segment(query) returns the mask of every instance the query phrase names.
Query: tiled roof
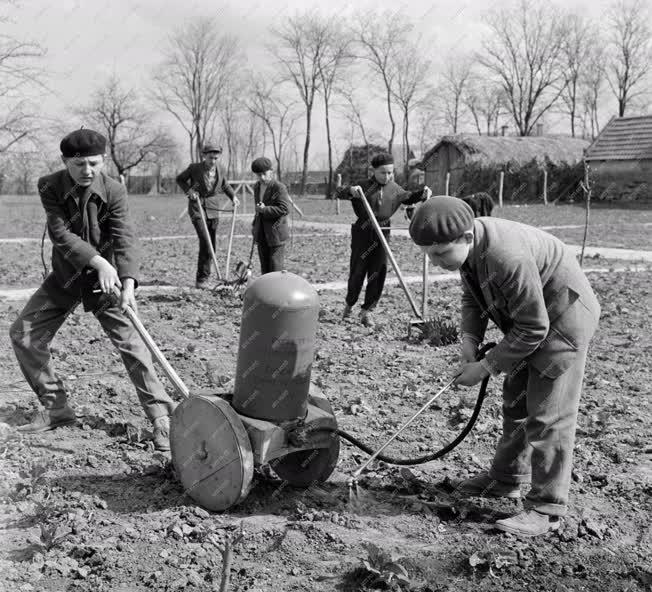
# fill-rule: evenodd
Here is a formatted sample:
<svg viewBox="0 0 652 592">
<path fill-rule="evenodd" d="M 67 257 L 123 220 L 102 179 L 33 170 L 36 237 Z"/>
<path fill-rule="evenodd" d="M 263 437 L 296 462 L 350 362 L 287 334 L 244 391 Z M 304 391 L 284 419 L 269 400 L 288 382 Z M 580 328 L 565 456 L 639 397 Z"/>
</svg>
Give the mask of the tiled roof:
<svg viewBox="0 0 652 592">
<path fill-rule="evenodd" d="M 601 160 L 631 160 L 652 159 L 652 115 L 646 116 L 613 118 L 603 129 L 595 140 L 587 150 L 586 159 L 590 161 Z"/>
</svg>

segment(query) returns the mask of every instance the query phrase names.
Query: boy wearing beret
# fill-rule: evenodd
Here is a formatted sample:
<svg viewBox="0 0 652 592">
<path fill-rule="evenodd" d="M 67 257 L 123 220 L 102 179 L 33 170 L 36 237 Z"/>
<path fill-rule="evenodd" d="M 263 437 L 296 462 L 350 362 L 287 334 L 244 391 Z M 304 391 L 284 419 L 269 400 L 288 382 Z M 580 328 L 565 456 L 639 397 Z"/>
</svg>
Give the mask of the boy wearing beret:
<svg viewBox="0 0 652 592">
<path fill-rule="evenodd" d="M 382 153 L 373 157 L 371 162 L 373 176 L 359 185 L 343 187 L 339 191 L 338 199 L 350 199 L 357 218 L 351 229 L 351 250 L 348 286 L 342 317 L 347 319 L 359 297 L 365 278 L 367 282 L 364 301 L 361 308 L 360 321 L 367 326 L 372 326 L 371 312 L 376 306 L 382 294 L 387 272 L 387 256 L 381 244 L 360 198 L 360 191 L 363 191 L 380 226 L 386 239 L 390 239 L 390 219 L 400 206 L 413 204 L 428 198 L 431 192 L 428 187 L 412 192 L 407 192 L 393 180 L 394 170 L 394 160 L 390 154 Z"/>
<path fill-rule="evenodd" d="M 169 451 L 169 416 L 175 406 L 154 371 L 150 353 L 123 312 L 127 306 L 136 307 L 134 291 L 138 281 L 138 249 L 134 230 L 128 218 L 127 198 L 124 187 L 103 172 L 106 138 L 93 130 L 82 129 L 65 136 L 60 145 L 65 169 L 39 179 L 38 188 L 47 219 L 47 226 L 52 245 L 52 271 L 30 299 L 10 329 L 10 338 L 21 370 L 43 407 L 29 424 L 17 428 L 24 433 L 39 433 L 75 423 L 76 415 L 67 402 L 67 393 L 63 383 L 53 369 L 50 353 L 50 343 L 65 320 L 82 301 L 85 310 L 93 313 L 119 352 L 145 412 L 154 425 L 154 446 L 159 451 Z M 121 290 L 119 305 L 109 296 L 115 287 Z"/>
<path fill-rule="evenodd" d="M 437 196 L 417 208 L 409 229 L 411 237 L 433 263 L 449 271 L 460 270 L 463 287 L 461 324 L 463 341 L 456 385 L 474 386 L 488 376 L 504 374 L 503 391 L 503 431 L 490 470 L 457 483 L 457 492 L 469 495 L 520 498 L 520 484 L 531 482 L 523 512 L 495 523 L 501 531 L 532 537 L 558 528 L 560 517 L 566 515 L 577 415 L 588 346 L 598 324 L 600 306 L 588 281 L 572 252 L 557 238 L 536 228 L 507 220 L 482 217 L 474 220 L 471 208 L 458 198 Z M 490 318 L 505 335 L 480 363 L 476 361 L 477 346 L 483 339 Z"/>
<path fill-rule="evenodd" d="M 202 149 L 203 158 L 202 162 L 190 164 L 186 169 L 177 176 L 176 182 L 189 199 L 188 208 L 188 213 L 198 236 L 199 244 L 196 278 L 196 288 L 201 289 L 208 288 L 208 282 L 211 272 L 212 259 L 208 242 L 202 225 L 199 207 L 203 210 L 213 251 L 215 249 L 217 228 L 219 221 L 219 200 L 218 193 L 222 192 L 237 206 L 239 201 L 231 187 L 226 180 L 225 173 L 218 164 L 218 158 L 222 151 L 221 147 L 208 142 Z"/>
<path fill-rule="evenodd" d="M 265 157 L 259 157 L 252 162 L 251 169 L 259 180 L 254 186 L 255 215 L 252 225 L 252 233 L 257 246 L 261 268 L 261 274 L 284 270 L 285 244 L 289 237 L 289 231 L 287 218 L 290 208 L 290 202 L 286 186 L 282 183 L 274 180 L 272 160 Z"/>
</svg>

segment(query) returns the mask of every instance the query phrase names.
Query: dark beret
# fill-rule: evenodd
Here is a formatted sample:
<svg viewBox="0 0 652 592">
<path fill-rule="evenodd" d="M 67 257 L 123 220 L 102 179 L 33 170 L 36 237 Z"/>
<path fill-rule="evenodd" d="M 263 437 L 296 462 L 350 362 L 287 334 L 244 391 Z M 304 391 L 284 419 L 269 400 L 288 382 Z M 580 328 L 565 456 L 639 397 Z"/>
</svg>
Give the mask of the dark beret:
<svg viewBox="0 0 652 592">
<path fill-rule="evenodd" d="M 265 157 L 261 157 L 256 159 L 252 162 L 251 169 L 254 173 L 259 174 L 263 173 L 274 168 L 270 159 Z"/>
<path fill-rule="evenodd" d="M 209 142 L 203 146 L 202 152 L 203 154 L 210 153 L 222 153 L 222 147 L 216 144 Z"/>
<path fill-rule="evenodd" d="M 88 157 L 106 154 L 106 138 L 98 132 L 88 129 L 79 129 L 69 134 L 63 138 L 60 144 L 60 149 L 63 156 L 67 158 L 74 157 Z"/>
<path fill-rule="evenodd" d="M 374 169 L 385 165 L 394 164 L 394 160 L 392 155 L 387 153 L 381 153 L 374 156 L 371 161 L 371 165 Z"/>
<path fill-rule="evenodd" d="M 457 197 L 443 196 L 434 196 L 420 205 L 412 217 L 409 228 L 410 235 L 415 244 L 422 246 L 429 246 L 436 243 L 445 243 L 454 241 L 463 235 L 465 231 L 471 230 L 473 226 L 474 214 L 470 206 Z"/>
</svg>

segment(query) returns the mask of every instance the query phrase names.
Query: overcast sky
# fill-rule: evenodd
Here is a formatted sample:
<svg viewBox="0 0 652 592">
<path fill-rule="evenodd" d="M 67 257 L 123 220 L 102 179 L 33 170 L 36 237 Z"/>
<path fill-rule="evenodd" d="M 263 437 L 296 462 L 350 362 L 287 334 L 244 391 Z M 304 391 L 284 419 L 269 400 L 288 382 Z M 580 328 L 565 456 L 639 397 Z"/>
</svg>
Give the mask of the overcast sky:
<svg viewBox="0 0 652 592">
<path fill-rule="evenodd" d="M 9 31 L 20 38 L 34 40 L 48 50 L 43 62 L 49 73 L 48 84 L 54 93 L 46 93 L 38 99 L 45 116 L 61 117 L 71 105 L 81 104 L 114 71 L 128 87 L 145 88 L 152 72 L 161 59 L 161 50 L 169 34 L 189 17 L 213 16 L 222 24 L 224 31 L 236 35 L 247 56 L 247 66 L 255 70 L 272 64 L 265 45 L 271 42 L 270 28 L 289 15 L 307 8 L 348 17 L 358 7 L 376 10 L 403 8 L 415 22 L 424 39 L 423 47 L 435 64 L 441 66 L 451 51 L 469 51 L 479 48 L 484 32 L 483 17 L 491 6 L 504 4 L 477 0 L 418 0 L 403 4 L 384 0 L 356 4 L 354 0 L 287 0 L 282 2 L 245 0 L 218 3 L 213 0 L 186 0 L 178 2 L 146 0 L 19 0 L 20 4 L 11 13 L 14 22 L 9 25 Z M 600 20 L 610 0 L 566 0 L 563 5 Z M 313 147 L 313 165 L 322 166 L 325 153 L 321 108 L 316 116 L 316 135 Z M 370 126 L 385 136 L 388 127 L 381 104 L 369 113 Z M 336 125 L 335 135 L 340 156 L 346 147 L 346 125 Z M 178 124 L 170 123 L 170 129 L 181 141 L 184 137 Z M 71 129 L 83 122 L 70 119 Z M 546 126 L 556 127 L 552 117 Z"/>
</svg>

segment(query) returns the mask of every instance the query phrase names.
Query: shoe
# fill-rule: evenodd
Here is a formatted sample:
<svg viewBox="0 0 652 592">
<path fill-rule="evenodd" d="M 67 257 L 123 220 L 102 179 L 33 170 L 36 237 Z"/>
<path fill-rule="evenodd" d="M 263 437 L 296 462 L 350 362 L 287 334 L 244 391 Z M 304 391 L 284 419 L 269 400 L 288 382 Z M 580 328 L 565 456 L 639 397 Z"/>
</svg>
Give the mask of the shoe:
<svg viewBox="0 0 652 592">
<path fill-rule="evenodd" d="M 64 407 L 53 409 L 41 409 L 35 414 L 30 423 L 18 427 L 17 430 L 23 433 L 40 433 L 53 430 L 65 426 L 74 425 L 77 421 L 76 415 L 73 409 L 66 404 Z"/>
<path fill-rule="evenodd" d="M 527 537 L 539 536 L 548 532 L 558 530 L 561 522 L 559 517 L 543 514 L 535 510 L 526 510 L 514 516 L 496 521 L 496 528 L 504 532 Z"/>
<path fill-rule="evenodd" d="M 350 305 L 346 304 L 343 310 L 341 319 L 345 319 L 351 316 L 352 308 Z"/>
<path fill-rule="evenodd" d="M 196 281 L 195 288 L 200 289 L 208 289 L 208 281 L 206 280 L 202 280 L 200 281 Z"/>
<path fill-rule="evenodd" d="M 155 450 L 161 452 L 169 452 L 170 450 L 169 436 L 170 426 L 170 420 L 169 416 L 163 416 L 155 419 L 153 422 L 154 429 L 153 430 L 153 441 Z"/>
<path fill-rule="evenodd" d="M 363 309 L 360 314 L 360 320 L 363 325 L 370 328 L 374 326 L 374 321 L 373 323 L 371 312 Z"/>
<path fill-rule="evenodd" d="M 501 497 L 515 499 L 521 498 L 521 494 L 519 485 L 507 483 L 491 478 L 487 472 L 483 472 L 473 477 L 463 480 L 451 480 L 450 483 L 454 489 L 454 493 L 479 497 Z"/>
</svg>

